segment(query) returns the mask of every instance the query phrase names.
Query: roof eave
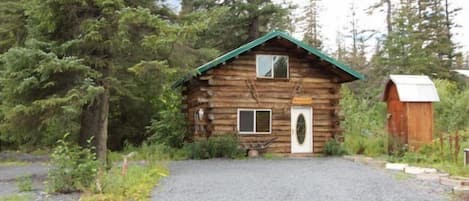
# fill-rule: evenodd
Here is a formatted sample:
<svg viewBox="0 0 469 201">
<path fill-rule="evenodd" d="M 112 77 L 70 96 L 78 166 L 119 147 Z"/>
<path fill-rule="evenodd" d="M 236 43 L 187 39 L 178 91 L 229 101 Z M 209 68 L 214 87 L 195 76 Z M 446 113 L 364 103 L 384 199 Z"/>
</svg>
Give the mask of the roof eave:
<svg viewBox="0 0 469 201">
<path fill-rule="evenodd" d="M 260 45 L 276 37 L 280 37 L 287 40 L 292 43 L 315 55 L 321 59 L 326 61 L 352 77 L 352 79 L 343 82 L 350 82 L 356 80 L 365 80 L 365 77 L 360 73 L 352 69 L 346 65 L 326 55 L 320 51 L 292 37 L 288 34 L 284 32 L 278 31 L 273 31 L 259 38 L 241 46 L 240 47 L 229 52 L 195 69 L 195 71 L 190 74 L 185 76 L 181 79 L 175 82 L 172 86 L 172 88 L 176 88 L 182 85 L 192 78 L 204 73 L 209 70 L 223 63 Z"/>
</svg>

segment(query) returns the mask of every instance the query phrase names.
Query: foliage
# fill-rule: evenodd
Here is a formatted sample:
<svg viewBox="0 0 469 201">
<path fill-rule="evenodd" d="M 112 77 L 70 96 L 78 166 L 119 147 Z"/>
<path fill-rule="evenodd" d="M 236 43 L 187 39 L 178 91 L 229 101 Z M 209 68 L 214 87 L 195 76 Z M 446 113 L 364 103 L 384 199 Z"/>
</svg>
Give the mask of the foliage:
<svg viewBox="0 0 469 201">
<path fill-rule="evenodd" d="M 386 37 L 383 43 L 383 47 L 379 51 L 376 65 L 381 66 L 375 69 L 377 74 L 386 75 L 389 73 L 408 74 L 423 74 L 441 78 L 450 78 L 449 71 L 454 63 L 455 51 L 455 45 L 452 39 L 452 29 L 455 26 L 452 20 L 458 9 L 450 10 L 443 1 L 424 0 L 422 1 L 409 1 L 401 3 L 394 13 L 392 18 L 391 31 Z"/>
<path fill-rule="evenodd" d="M 224 157 L 225 158 L 239 158 L 244 157 L 246 153 L 244 149 L 240 148 L 238 139 L 233 135 L 228 134 L 221 136 L 211 137 L 207 139 L 201 139 L 189 144 L 186 144 L 184 148 L 190 153 L 189 158 L 194 159 L 204 159 Z"/>
<path fill-rule="evenodd" d="M 319 7 L 320 0 L 309 0 L 306 6 L 303 8 L 302 15 L 299 19 L 302 23 L 299 24 L 304 32 L 303 41 L 304 41 L 317 49 L 323 49 L 323 43 L 322 41 L 323 37 L 320 30 L 322 27 L 319 22 L 321 8 Z"/>
<path fill-rule="evenodd" d="M 464 176 L 469 176 L 469 169 L 466 168 L 463 163 L 463 147 L 469 147 L 469 142 L 466 140 L 463 142 L 461 147 L 456 151 L 457 153 L 458 160 L 453 159 L 453 154 L 454 150 L 451 149 L 451 145 L 449 140 L 445 140 L 442 147 L 438 140 L 435 140 L 433 144 L 423 146 L 416 152 L 407 152 L 400 158 L 398 158 L 398 161 L 403 162 L 409 163 L 409 164 L 433 167 L 446 172 L 450 173 L 451 175 Z M 465 135 L 469 134 L 468 132 L 464 134 Z"/>
<path fill-rule="evenodd" d="M 87 201 L 121 201 L 136 200 L 141 201 L 150 200 L 151 191 L 161 178 L 168 175 L 168 169 L 155 165 L 144 166 L 136 165 L 130 165 L 126 174 L 124 175 L 121 174 L 121 169 L 118 167 L 113 168 L 107 172 L 101 173 L 98 176 L 96 184 L 92 187 L 90 191 L 82 195 L 80 200 Z"/>
<path fill-rule="evenodd" d="M 17 186 L 19 190 L 19 192 L 27 192 L 32 191 L 32 177 L 30 176 L 22 176 L 24 177 L 17 178 Z"/>
<path fill-rule="evenodd" d="M 342 87 L 342 94 L 343 97 L 340 102 L 343 112 L 344 119 L 341 123 L 345 136 L 344 146 L 349 153 L 356 154 L 364 154 L 372 156 L 380 155 L 386 153 L 386 133 L 384 132 L 385 112 L 385 107 L 383 103 L 370 100 L 356 96 L 346 87 Z"/>
<path fill-rule="evenodd" d="M 197 42 L 197 46 L 213 47 L 224 52 L 231 50 L 255 39 L 266 33 L 275 29 L 280 29 L 287 30 L 290 26 L 290 21 L 289 12 L 294 8 L 292 5 L 284 3 L 276 3 L 272 0 L 254 1 L 235 0 L 227 1 L 197 0 L 182 0 L 181 13 L 191 13 L 195 11 L 205 11 L 220 8 L 224 9 L 223 15 L 220 15 L 217 21 L 207 30 L 198 35 Z"/>
<path fill-rule="evenodd" d="M 12 47 L 21 45 L 24 41 L 26 34 L 26 29 L 25 25 L 26 21 L 26 17 L 24 11 L 25 1 L 21 0 L 2 0 L 0 3 L 0 54 L 5 52 Z"/>
<path fill-rule="evenodd" d="M 347 152 L 344 148 L 340 142 L 335 139 L 329 139 L 325 144 L 324 151 L 325 155 L 330 156 L 338 156 L 346 154 Z"/>
<path fill-rule="evenodd" d="M 152 120 L 151 124 L 148 128 L 149 132 L 152 133 L 148 140 L 153 143 L 161 144 L 176 148 L 182 148 L 186 139 L 186 128 L 187 128 L 185 115 L 181 111 L 181 96 L 178 90 L 175 91 L 168 88 L 169 89 L 165 89 L 159 98 L 161 109 L 158 113 L 158 117 Z"/>
<path fill-rule="evenodd" d="M 180 18 L 161 2 L 152 0 L 130 1 L 103 1 L 99 0 L 55 1 L 32 0 L 27 3 L 11 1 L 2 2 L 0 12 L 0 35 L 7 35 L 5 45 L 0 40 L 2 51 L 14 46 L 1 56 L 0 63 L 2 71 L 1 87 L 2 99 L 0 106 L 2 117 L 0 140 L 4 143 L 13 146 L 27 142 L 33 145 L 52 145 L 59 137 L 57 133 L 69 132 L 75 141 L 79 138 L 82 143 L 92 135 L 96 135 L 94 143 L 107 139 L 107 123 L 110 131 L 109 137 L 112 148 L 121 148 L 124 140 L 138 144 L 146 139 L 145 129 L 160 108 L 157 103 L 163 85 L 167 85 L 174 80 L 166 79 L 166 69 L 176 69 L 180 72 L 184 72 L 195 63 L 204 62 L 218 52 L 209 47 L 193 47 L 194 36 L 208 28 L 221 12 L 216 9 L 205 12 L 195 12 Z M 146 69 L 158 69 L 155 71 L 136 72 L 130 68 L 143 65 Z M 96 143 L 98 151 L 106 150 L 105 143 Z M 101 115 L 106 118 L 93 118 Z M 19 27 L 12 29 L 12 25 Z"/>
<path fill-rule="evenodd" d="M 68 134 L 67 134 L 60 140 L 58 140 L 57 145 L 50 157 L 51 168 L 48 173 L 48 190 L 51 192 L 65 192 L 82 191 L 91 186 L 95 179 L 98 169 L 99 164 L 96 160 L 96 155 L 91 148 L 85 148 L 78 146 L 66 141 Z M 90 139 L 87 143 L 91 143 Z"/>
<path fill-rule="evenodd" d="M 62 58 L 53 52 L 47 52 L 42 50 L 39 46 L 43 46 L 43 48 L 53 48 L 44 44 L 31 44 L 24 48 L 13 48 L 0 57 L 3 68 L 1 83 L 2 103 L 0 107 L 3 116 L 3 120 L 0 125 L 3 132 L 0 135 L 0 139 L 8 143 L 38 145 L 52 145 L 56 140 L 60 138 L 56 133 L 61 133 L 65 132 L 76 133 L 79 128 L 78 120 L 82 106 L 97 93 L 99 93 L 99 89 L 88 82 L 85 78 L 92 78 L 93 74 L 89 67 L 85 66 L 82 60 L 75 57 L 70 57 Z"/>
<path fill-rule="evenodd" d="M 437 88 L 440 99 L 440 101 L 434 104 L 435 110 L 435 121 L 438 132 L 449 133 L 464 129 L 469 128 L 469 116 L 467 115 L 469 112 L 469 101 L 464 101 L 469 99 L 469 88 L 458 88 L 458 84 L 447 80 L 434 80 L 435 84 Z"/>
</svg>

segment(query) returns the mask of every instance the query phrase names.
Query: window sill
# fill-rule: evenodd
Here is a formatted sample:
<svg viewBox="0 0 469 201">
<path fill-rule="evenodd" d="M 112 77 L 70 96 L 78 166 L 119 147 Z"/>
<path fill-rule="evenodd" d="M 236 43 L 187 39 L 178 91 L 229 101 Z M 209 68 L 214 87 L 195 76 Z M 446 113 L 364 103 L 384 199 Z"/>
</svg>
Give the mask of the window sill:
<svg viewBox="0 0 469 201">
<path fill-rule="evenodd" d="M 288 82 L 289 80 L 289 78 L 274 78 L 260 77 L 256 77 L 256 80 L 261 81 L 277 81 L 281 82 L 279 81 Z"/>
<path fill-rule="evenodd" d="M 272 133 L 270 132 L 238 132 L 239 135 L 269 135 Z"/>
</svg>

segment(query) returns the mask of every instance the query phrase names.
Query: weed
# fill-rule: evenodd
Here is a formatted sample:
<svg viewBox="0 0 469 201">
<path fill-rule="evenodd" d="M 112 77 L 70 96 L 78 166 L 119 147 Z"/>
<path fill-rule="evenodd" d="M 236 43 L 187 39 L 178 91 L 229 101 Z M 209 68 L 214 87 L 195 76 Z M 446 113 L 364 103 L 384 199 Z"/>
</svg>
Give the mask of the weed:
<svg viewBox="0 0 469 201">
<path fill-rule="evenodd" d="M 262 157 L 267 160 L 274 160 L 281 159 L 282 157 L 276 154 L 270 153 L 264 153 L 266 154 L 262 154 Z"/>
<path fill-rule="evenodd" d="M 20 192 L 27 192 L 32 191 L 32 180 L 31 176 L 25 176 L 17 178 L 17 186 Z"/>
<path fill-rule="evenodd" d="M 396 180 L 406 180 L 412 178 L 412 176 L 403 172 L 399 172 L 395 174 L 394 177 Z"/>
<path fill-rule="evenodd" d="M 80 200 L 87 201 L 118 201 L 137 200 L 142 201 L 149 200 L 152 190 L 159 180 L 161 178 L 168 175 L 168 170 L 164 167 L 153 164 L 147 166 L 139 165 L 130 165 L 127 172 L 124 176 L 119 167 L 115 167 L 106 172 L 100 173 L 97 178 L 97 181 L 89 191 L 84 193 Z"/>
<path fill-rule="evenodd" d="M 347 153 L 345 149 L 343 147 L 340 142 L 339 142 L 335 139 L 330 139 L 330 140 L 326 142 L 324 150 L 325 155 L 332 156 L 338 156 L 343 155 Z"/>
<path fill-rule="evenodd" d="M 226 158 L 241 158 L 245 156 L 245 150 L 239 147 L 239 142 L 237 138 L 233 135 L 228 134 L 222 136 L 212 137 L 208 139 L 202 139 L 186 145 L 184 147 L 190 155 L 188 156 L 193 159 L 198 159 L 219 158 L 221 157 Z"/>
<path fill-rule="evenodd" d="M 90 186 L 93 182 L 97 173 L 99 164 L 96 160 L 96 156 L 91 148 L 83 148 L 77 145 L 73 145 L 66 141 L 67 135 L 65 135 L 63 139 L 59 140 L 56 147 L 51 155 L 51 168 L 48 173 L 48 190 L 52 192 L 70 192 L 82 190 Z M 90 139 L 88 143 L 92 141 Z"/>
</svg>

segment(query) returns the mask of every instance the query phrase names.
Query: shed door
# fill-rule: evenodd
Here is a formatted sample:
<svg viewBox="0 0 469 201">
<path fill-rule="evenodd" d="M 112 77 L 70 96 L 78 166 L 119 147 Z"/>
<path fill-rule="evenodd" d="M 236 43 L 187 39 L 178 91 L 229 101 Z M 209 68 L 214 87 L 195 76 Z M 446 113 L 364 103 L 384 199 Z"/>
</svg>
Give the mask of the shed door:
<svg viewBox="0 0 469 201">
<path fill-rule="evenodd" d="M 313 152 L 312 121 L 312 107 L 292 107 L 291 110 L 291 153 L 311 153 Z"/>
</svg>

